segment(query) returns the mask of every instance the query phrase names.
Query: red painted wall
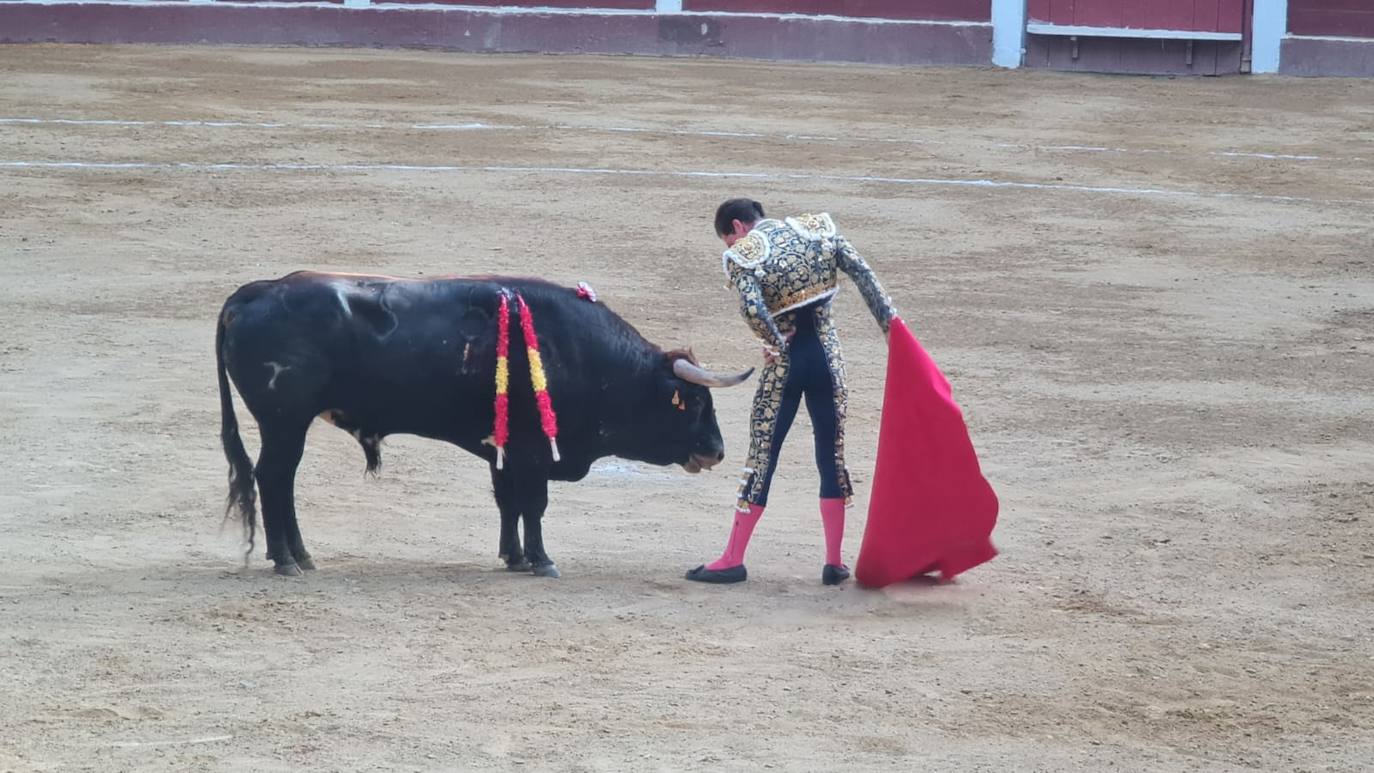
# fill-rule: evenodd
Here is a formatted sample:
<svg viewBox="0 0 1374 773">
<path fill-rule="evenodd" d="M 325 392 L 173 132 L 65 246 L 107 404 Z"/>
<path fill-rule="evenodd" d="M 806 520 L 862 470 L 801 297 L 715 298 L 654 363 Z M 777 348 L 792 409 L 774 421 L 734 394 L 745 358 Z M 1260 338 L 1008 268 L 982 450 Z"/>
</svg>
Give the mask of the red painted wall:
<svg viewBox="0 0 1374 773">
<path fill-rule="evenodd" d="M 534 7 L 579 9 L 584 8 L 592 11 L 609 9 L 622 10 L 652 10 L 655 6 L 655 0 L 377 0 L 378 2 L 397 3 L 430 3 L 444 5 Z M 342 4 L 345 0 L 300 0 L 304 2 L 329 2 Z M 234 2 L 280 2 L 283 0 L 234 0 Z"/>
<path fill-rule="evenodd" d="M 632 10 L 652 10 L 655 6 L 655 0 L 378 0 L 388 2 L 411 3 L 431 3 L 455 5 L 572 8 Z"/>
<path fill-rule="evenodd" d="M 377 0 L 377 2 L 398 3 L 430 3 L 443 5 L 537 7 L 578 9 L 585 8 L 592 11 L 609 9 L 622 10 L 652 10 L 655 6 L 655 0 Z M 342 4 L 345 0 L 300 0 L 304 2 L 325 2 Z M 234 0 L 234 2 L 282 2 L 282 0 Z M 0 0 L 0 2 L 22 2 L 25 0 Z"/>
<path fill-rule="evenodd" d="M 754 13 L 787 13 L 892 19 L 991 22 L 991 0 L 684 0 L 683 8 L 688 11 Z"/>
<path fill-rule="evenodd" d="M 991 22 L 991 0 L 683 0 L 683 10 L 699 12 L 773 13 L 912 20 Z M 377 0 L 381 2 L 428 3 L 451 5 L 572 8 L 631 10 L 653 10 L 656 5 L 655 0 Z M 281 0 L 236 0 L 236 2 L 276 2 Z M 342 4 L 345 0 L 308 0 L 312 2 L 333 2 Z"/>
<path fill-rule="evenodd" d="M 1288 0 L 1289 33 L 1301 35 L 1374 38 L 1374 3 L 1369 0 Z"/>
<path fill-rule="evenodd" d="M 1034 21 L 1066 25 L 1223 32 L 1241 32 L 1244 14 L 1244 0 L 1154 0 L 1148 3 L 1137 0 L 1028 0 L 1028 17 Z"/>
<path fill-rule="evenodd" d="M 933 25 L 871 24 L 856 20 L 827 20 L 808 17 L 777 18 L 766 16 L 659 16 L 652 14 L 494 14 L 478 9 L 417 7 L 405 12 L 346 8 L 326 5 L 191 3 L 108 5 L 96 3 L 31 3 L 0 0 L 0 44 L 10 42 L 350 46 L 417 46 L 466 51 L 635 54 L 658 56 L 725 57 L 799 61 L 847 61 L 894 65 L 973 65 L 986 67 L 993 53 L 990 29 L 980 25 Z"/>
</svg>

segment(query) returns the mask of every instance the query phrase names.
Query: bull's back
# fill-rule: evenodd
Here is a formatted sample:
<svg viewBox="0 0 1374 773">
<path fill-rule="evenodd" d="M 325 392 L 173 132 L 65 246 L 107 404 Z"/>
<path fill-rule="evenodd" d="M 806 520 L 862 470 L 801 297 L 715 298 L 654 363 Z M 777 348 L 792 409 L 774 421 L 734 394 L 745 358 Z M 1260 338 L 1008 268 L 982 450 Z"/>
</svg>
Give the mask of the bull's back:
<svg viewBox="0 0 1374 773">
<path fill-rule="evenodd" d="M 337 412 L 350 425 L 376 435 L 407 433 L 448 440 L 477 451 L 492 430 L 498 313 L 502 290 L 518 292 L 529 303 L 541 342 L 544 366 L 559 417 L 560 435 L 570 441 L 580 432 L 595 432 L 597 406 L 608 379 L 625 379 L 658 361 L 657 350 L 604 304 L 580 298 L 576 291 L 539 280 L 502 277 L 451 277 L 412 279 L 370 275 L 299 272 L 280 279 L 246 284 L 225 304 L 226 342 L 230 372 L 254 415 L 287 415 L 300 421 Z M 518 315 L 511 314 L 510 386 L 511 432 L 541 432 Z"/>
<path fill-rule="evenodd" d="M 411 280 L 371 275 L 347 275 L 300 272 L 279 279 L 248 283 L 227 300 L 220 322 L 225 326 L 225 356 L 229 374 L 255 416 L 283 415 L 301 422 L 321 413 L 339 412 L 376 433 L 451 434 L 457 426 L 471 423 L 473 408 L 494 390 L 495 286 L 481 281 L 454 279 Z"/>
</svg>

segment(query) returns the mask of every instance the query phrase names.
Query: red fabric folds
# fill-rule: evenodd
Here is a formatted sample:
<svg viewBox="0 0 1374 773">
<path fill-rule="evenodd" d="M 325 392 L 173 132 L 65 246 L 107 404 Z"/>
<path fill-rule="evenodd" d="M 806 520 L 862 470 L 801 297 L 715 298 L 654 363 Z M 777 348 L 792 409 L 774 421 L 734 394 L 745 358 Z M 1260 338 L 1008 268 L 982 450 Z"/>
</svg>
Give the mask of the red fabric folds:
<svg viewBox="0 0 1374 773">
<path fill-rule="evenodd" d="M 856 581 L 867 587 L 881 587 L 937 571 L 944 582 L 997 556 L 990 539 L 1000 509 L 996 494 L 983 476 L 960 408 L 952 396 L 949 382 L 900 318 L 890 324 L 888 364 L 876 467 L 866 527 L 855 569 Z"/>
</svg>

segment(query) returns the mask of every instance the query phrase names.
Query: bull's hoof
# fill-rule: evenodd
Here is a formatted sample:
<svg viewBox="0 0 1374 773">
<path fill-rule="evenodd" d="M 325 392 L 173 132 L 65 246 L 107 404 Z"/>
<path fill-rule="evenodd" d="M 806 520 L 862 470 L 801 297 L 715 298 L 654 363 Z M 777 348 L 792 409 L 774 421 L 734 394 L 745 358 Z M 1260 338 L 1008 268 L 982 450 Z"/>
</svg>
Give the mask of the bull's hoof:
<svg viewBox="0 0 1374 773">
<path fill-rule="evenodd" d="M 296 563 L 299 568 L 305 571 L 313 571 L 317 568 L 311 556 L 307 555 L 303 557 L 297 557 Z"/>
<path fill-rule="evenodd" d="M 506 567 L 507 571 L 514 572 L 528 572 L 533 569 L 533 565 L 527 561 L 521 560 L 518 562 L 508 562 Z"/>
<path fill-rule="evenodd" d="M 554 563 L 551 562 L 547 564 L 534 566 L 531 570 L 534 576 L 553 578 L 558 578 L 562 576 Z"/>
<path fill-rule="evenodd" d="M 275 574 L 283 576 L 296 577 L 302 576 L 300 565 L 294 562 L 289 563 L 279 563 L 275 565 L 274 570 Z"/>
</svg>

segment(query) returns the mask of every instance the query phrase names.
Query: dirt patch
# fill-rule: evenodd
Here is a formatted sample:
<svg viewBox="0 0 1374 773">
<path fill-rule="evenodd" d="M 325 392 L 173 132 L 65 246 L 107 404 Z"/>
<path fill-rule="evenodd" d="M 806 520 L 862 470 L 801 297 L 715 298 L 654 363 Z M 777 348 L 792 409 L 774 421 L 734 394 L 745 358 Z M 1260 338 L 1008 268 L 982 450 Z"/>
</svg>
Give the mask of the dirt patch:
<svg viewBox="0 0 1374 773">
<path fill-rule="evenodd" d="M 1370 620 L 1373 611 L 1374 281 L 1369 274 L 1374 82 L 1279 78 L 1178 79 L 621 58 L 477 56 L 378 51 L 9 46 L 0 48 L 0 117 L 48 120 L 3 125 L 0 161 L 41 164 L 0 167 L 0 434 L 7 448 L 0 525 L 0 770 L 200 769 L 903 769 L 1362 770 L 1374 756 Z M 226 468 L 219 447 L 212 341 L 219 304 L 239 283 L 307 268 L 397 273 L 508 272 L 587 282 L 656 343 L 686 346 L 721 369 L 755 363 L 759 354 L 722 279 L 709 217 L 718 200 L 742 193 L 760 197 L 777 213 L 827 209 L 874 265 L 903 314 L 950 377 L 1003 508 L 996 560 L 948 586 L 911 585 L 876 592 L 819 585 L 822 540 L 804 418 L 788 447 L 741 588 L 699 588 L 680 576 L 721 548 L 730 515 L 733 473 L 696 476 L 609 459 L 582 483 L 556 486 L 544 533 L 564 580 L 508 575 L 497 561 L 497 517 L 483 465 L 457 450 L 407 436 L 389 438 L 384 475 L 367 480 L 355 441 L 328 426 L 313 427 L 297 488 L 304 536 L 322 568 L 301 581 L 274 578 L 260 555 L 243 571 L 237 529 L 221 526 Z M 884 370 L 881 339 L 851 287 L 838 300 L 852 394 L 847 447 L 861 494 L 847 529 L 850 562 L 862 536 Z M 744 458 L 748 389 L 717 395 L 730 468 Z"/>
</svg>

